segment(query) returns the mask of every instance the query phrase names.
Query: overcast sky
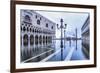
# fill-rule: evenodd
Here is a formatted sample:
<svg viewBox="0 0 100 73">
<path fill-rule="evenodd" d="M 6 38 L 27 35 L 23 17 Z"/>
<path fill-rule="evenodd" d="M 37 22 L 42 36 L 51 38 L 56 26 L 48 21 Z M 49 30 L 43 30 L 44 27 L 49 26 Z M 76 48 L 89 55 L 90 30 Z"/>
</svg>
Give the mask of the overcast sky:
<svg viewBox="0 0 100 73">
<path fill-rule="evenodd" d="M 59 27 L 61 23 L 60 22 L 61 17 L 62 18 L 64 22 L 62 23 L 67 24 L 66 33 L 67 36 L 73 36 L 71 35 L 75 34 L 75 30 L 77 27 L 78 33 L 78 37 L 81 37 L 81 28 L 89 14 L 87 13 L 82 13 L 76 12 L 78 13 L 72 12 L 56 12 L 52 11 L 54 12 L 50 11 L 36 11 L 36 12 L 49 19 L 57 24 L 59 24 Z M 60 30 L 56 29 L 56 37 L 60 37 Z"/>
</svg>

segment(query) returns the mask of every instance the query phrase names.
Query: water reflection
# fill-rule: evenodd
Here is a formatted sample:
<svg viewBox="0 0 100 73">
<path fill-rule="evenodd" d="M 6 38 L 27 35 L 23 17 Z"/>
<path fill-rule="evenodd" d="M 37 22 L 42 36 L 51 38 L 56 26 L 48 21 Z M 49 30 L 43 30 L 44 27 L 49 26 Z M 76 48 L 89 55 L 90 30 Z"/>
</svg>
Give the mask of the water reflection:
<svg viewBox="0 0 100 73">
<path fill-rule="evenodd" d="M 70 60 L 82 60 L 86 59 L 86 58 L 83 52 L 82 51 L 82 44 L 81 46 L 82 41 L 80 40 L 77 41 L 77 50 L 76 47 L 76 41 L 71 41 L 73 40 L 67 41 L 65 41 L 65 45 L 64 46 L 66 47 L 62 48 L 59 48 L 61 47 L 57 45 L 59 44 L 60 46 L 60 40 L 56 40 L 56 51 L 60 49 L 62 50 L 51 58 L 47 60 L 50 61 L 61 61 L 66 60 L 66 59 L 68 55 L 70 51 L 71 53 L 71 49 L 74 48 L 74 50 L 70 58 Z"/>
<path fill-rule="evenodd" d="M 29 59 L 25 60 L 25 63 L 32 62 L 41 62 L 45 61 L 43 62 L 50 61 L 60 61 L 75 60 L 86 60 L 87 58 L 86 59 L 85 55 L 82 50 L 82 40 L 77 40 L 77 50 L 76 47 L 76 41 L 75 40 L 65 41 L 63 39 L 64 45 L 64 47 L 62 48 L 60 48 L 60 40 L 54 40 L 54 42 L 51 47 L 42 48 L 38 48 L 35 52 L 34 50 L 33 53 Z M 27 57 L 26 55 L 25 57 Z"/>
</svg>

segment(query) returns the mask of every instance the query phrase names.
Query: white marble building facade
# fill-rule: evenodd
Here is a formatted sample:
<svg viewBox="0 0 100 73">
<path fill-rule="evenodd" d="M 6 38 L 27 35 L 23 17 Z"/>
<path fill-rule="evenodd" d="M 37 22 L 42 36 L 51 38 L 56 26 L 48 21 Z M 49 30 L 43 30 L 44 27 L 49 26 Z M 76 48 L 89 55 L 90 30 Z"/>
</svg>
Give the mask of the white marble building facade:
<svg viewBox="0 0 100 73">
<path fill-rule="evenodd" d="M 42 49 L 49 48 L 53 48 L 53 46 L 52 46 L 54 43 L 53 39 L 55 38 L 55 25 L 56 25 L 55 23 L 51 21 L 47 18 L 42 15 L 41 15 L 35 11 L 33 10 L 24 10 L 22 9 L 20 13 L 21 19 L 20 18 L 21 22 L 20 20 L 21 24 L 20 23 L 21 31 L 21 35 L 20 33 L 21 41 L 21 57 L 25 56 L 24 57 L 30 56 L 36 51 L 42 48 Z"/>
<path fill-rule="evenodd" d="M 82 47 L 83 51 L 88 59 L 89 59 L 90 47 L 90 17 L 88 16 L 84 24 L 81 29 L 82 35 Z"/>
</svg>

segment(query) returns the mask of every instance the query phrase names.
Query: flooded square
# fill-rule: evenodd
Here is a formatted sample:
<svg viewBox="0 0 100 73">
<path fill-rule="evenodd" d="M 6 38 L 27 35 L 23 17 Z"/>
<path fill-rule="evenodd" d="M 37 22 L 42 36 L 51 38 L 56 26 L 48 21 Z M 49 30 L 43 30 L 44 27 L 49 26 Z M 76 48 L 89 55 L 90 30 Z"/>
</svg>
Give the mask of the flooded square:
<svg viewBox="0 0 100 73">
<path fill-rule="evenodd" d="M 21 34 L 20 32 L 21 45 L 20 48 L 21 52 L 20 59 L 21 57 L 21 62 L 25 63 L 38 62 L 42 62 L 63 61 L 67 61 L 84 60 L 89 60 L 90 58 L 90 28 L 89 26 L 90 22 L 90 18 L 89 13 L 75 12 L 56 11 L 52 11 L 34 10 L 27 10 L 21 9 L 20 12 L 21 19 L 19 20 L 21 21 L 20 28 L 21 26 L 20 30 Z"/>
</svg>

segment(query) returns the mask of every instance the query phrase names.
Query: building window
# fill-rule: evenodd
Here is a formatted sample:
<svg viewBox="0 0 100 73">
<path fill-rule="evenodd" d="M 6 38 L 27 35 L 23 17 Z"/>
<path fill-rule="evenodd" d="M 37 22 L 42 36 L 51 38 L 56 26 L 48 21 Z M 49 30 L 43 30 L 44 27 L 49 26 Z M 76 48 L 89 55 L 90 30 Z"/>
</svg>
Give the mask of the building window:
<svg viewBox="0 0 100 73">
<path fill-rule="evenodd" d="M 24 33 L 26 30 L 25 25 L 23 28 Z"/>
<path fill-rule="evenodd" d="M 46 23 L 46 27 L 48 27 L 48 23 Z"/>
<path fill-rule="evenodd" d="M 27 26 L 27 31 L 29 31 L 29 28 Z"/>
<path fill-rule="evenodd" d="M 53 26 L 50 28 L 53 29 Z"/>
<path fill-rule="evenodd" d="M 21 32 L 23 30 L 21 25 Z"/>
<path fill-rule="evenodd" d="M 42 44 L 42 36 L 40 36 L 39 39 L 39 43 Z"/>
<path fill-rule="evenodd" d="M 35 39 L 35 45 L 38 45 L 38 36 L 36 34 Z"/>
<path fill-rule="evenodd" d="M 45 36 L 43 36 L 43 44 L 45 44 Z"/>
<path fill-rule="evenodd" d="M 34 34 L 34 29 L 32 30 L 33 32 Z"/>
<path fill-rule="evenodd" d="M 31 19 L 29 15 L 27 15 L 24 17 L 25 21 L 29 21 L 30 23 Z"/>
<path fill-rule="evenodd" d="M 35 17 L 37 20 L 37 15 Z"/>
<path fill-rule="evenodd" d="M 41 16 L 40 19 L 41 20 L 42 20 Z"/>
<path fill-rule="evenodd" d="M 36 28 L 35 30 L 35 34 L 37 32 Z"/>
<path fill-rule="evenodd" d="M 28 46 L 28 35 L 26 33 L 23 37 L 23 44 L 24 46 Z"/>
<path fill-rule="evenodd" d="M 30 33 L 32 29 L 30 27 Z"/>
<path fill-rule="evenodd" d="M 40 20 L 38 18 L 37 23 L 39 26 L 40 24 Z"/>
<path fill-rule="evenodd" d="M 32 34 L 30 37 L 30 45 L 33 45 L 34 43 L 34 36 Z"/>
<path fill-rule="evenodd" d="M 48 42 L 47 36 L 46 35 L 46 45 Z"/>
</svg>

